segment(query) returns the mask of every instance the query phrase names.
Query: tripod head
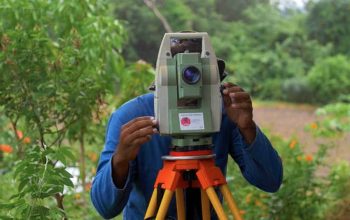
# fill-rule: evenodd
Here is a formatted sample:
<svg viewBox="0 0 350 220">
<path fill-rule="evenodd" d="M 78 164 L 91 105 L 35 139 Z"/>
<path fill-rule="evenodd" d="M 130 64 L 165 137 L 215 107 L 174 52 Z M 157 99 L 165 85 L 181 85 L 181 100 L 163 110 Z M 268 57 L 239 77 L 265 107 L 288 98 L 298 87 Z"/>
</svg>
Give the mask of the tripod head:
<svg viewBox="0 0 350 220">
<path fill-rule="evenodd" d="M 159 131 L 161 135 L 170 135 L 172 138 L 172 144 L 175 151 L 188 151 L 206 149 L 210 149 L 212 144 L 211 134 L 219 131 L 221 122 L 222 101 L 220 90 L 220 77 L 218 63 L 215 53 L 210 43 L 208 34 L 204 32 L 200 33 L 194 33 L 166 33 L 160 46 L 156 68 L 155 93 L 155 115 L 159 125 Z"/>
</svg>

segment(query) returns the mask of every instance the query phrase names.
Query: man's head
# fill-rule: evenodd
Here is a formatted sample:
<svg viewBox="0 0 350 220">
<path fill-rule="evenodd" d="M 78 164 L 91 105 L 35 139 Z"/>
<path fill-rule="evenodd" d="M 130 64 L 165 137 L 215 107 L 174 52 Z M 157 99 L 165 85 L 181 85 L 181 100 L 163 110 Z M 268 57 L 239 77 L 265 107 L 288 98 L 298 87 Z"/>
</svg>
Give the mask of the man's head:
<svg viewBox="0 0 350 220">
<path fill-rule="evenodd" d="M 174 56 L 178 53 L 189 52 L 196 52 L 200 53 L 202 50 L 202 43 L 201 39 L 177 39 L 175 38 L 171 40 L 171 50 L 172 56 Z M 222 82 L 227 75 L 227 72 L 225 72 L 225 61 L 219 58 L 217 59 L 220 78 Z M 179 33 L 197 33 L 194 31 L 182 31 Z"/>
<path fill-rule="evenodd" d="M 171 39 L 171 50 L 172 56 L 174 56 L 179 53 L 189 52 L 191 53 L 196 52 L 200 53 L 202 49 L 202 44 L 201 39 L 178 39 L 175 38 Z"/>
</svg>

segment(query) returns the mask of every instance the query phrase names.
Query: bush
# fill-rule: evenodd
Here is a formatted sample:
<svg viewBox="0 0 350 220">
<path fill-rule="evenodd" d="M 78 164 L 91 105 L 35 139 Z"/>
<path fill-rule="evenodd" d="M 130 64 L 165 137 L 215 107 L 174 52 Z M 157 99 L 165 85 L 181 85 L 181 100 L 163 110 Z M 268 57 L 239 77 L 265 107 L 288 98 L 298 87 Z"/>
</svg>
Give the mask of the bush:
<svg viewBox="0 0 350 220">
<path fill-rule="evenodd" d="M 284 176 L 282 185 L 279 191 L 275 193 L 266 193 L 255 188 L 246 183 L 237 170 L 228 174 L 234 175 L 234 180 L 232 184 L 233 194 L 237 199 L 239 208 L 243 210 L 245 219 L 289 219 L 322 219 L 326 203 L 324 202 L 321 191 L 324 185 L 324 181 L 316 176 L 316 169 L 322 164 L 322 160 L 325 154 L 325 147 L 321 147 L 318 153 L 314 154 L 306 154 L 302 151 L 302 147 L 295 137 L 289 141 L 285 141 L 277 137 L 270 137 L 273 143 L 282 158 L 284 169 Z"/>
<path fill-rule="evenodd" d="M 275 193 L 268 193 L 258 190 L 247 183 L 238 170 L 238 167 L 232 162 L 229 163 L 227 176 L 233 181 L 229 183 L 230 189 L 245 219 L 280 220 L 322 219 L 330 219 L 330 214 L 336 214 L 340 220 L 340 212 L 342 217 L 349 213 L 348 206 L 350 202 L 350 195 L 349 186 L 350 182 L 349 175 L 350 164 L 344 161 L 337 164 L 332 165 L 329 175 L 320 175 L 320 168 L 327 166 L 324 161 L 329 145 L 320 145 L 318 151 L 314 154 L 305 154 L 303 150 L 306 146 L 301 146 L 296 138 L 285 141 L 278 137 L 274 136 L 270 138 L 282 158 L 284 169 L 284 176 L 282 185 L 279 191 Z"/>
<path fill-rule="evenodd" d="M 348 215 L 350 211 L 350 164 L 346 161 L 342 161 L 332 167 L 328 179 L 329 181 L 326 194 L 325 195 L 330 203 L 328 210 L 326 210 L 326 215 L 327 219 L 340 220 L 345 219 Z"/>
<path fill-rule="evenodd" d="M 346 57 L 342 55 L 337 55 L 339 56 L 329 57 L 316 63 L 316 64 L 310 71 L 308 75 L 308 82 L 311 88 L 314 95 L 313 101 L 319 103 L 327 103 L 336 102 L 340 97 L 350 93 L 350 60 Z"/>
<path fill-rule="evenodd" d="M 350 200 L 350 162 L 344 161 L 334 164 L 326 163 L 327 150 L 334 147 L 333 138 L 337 138 L 341 135 L 350 131 L 349 122 L 350 108 L 348 104 L 338 103 L 323 107 L 317 110 L 317 114 L 321 115 L 322 119 L 308 126 L 310 131 L 317 137 L 322 137 L 322 142 L 320 143 L 316 152 L 312 154 L 307 154 L 303 151 L 308 147 L 300 145 L 297 138 L 292 138 L 286 141 L 277 136 L 268 135 L 273 145 L 279 153 L 283 161 L 284 173 L 282 185 L 279 191 L 275 193 L 266 193 L 255 188 L 250 185 L 244 180 L 237 167 L 233 162 L 230 162 L 227 175 L 233 177 L 232 183 L 229 183 L 234 197 L 239 201 L 238 205 L 244 215 L 245 219 L 282 220 L 321 219 L 346 219 L 350 212 L 349 208 Z M 327 175 L 327 170 L 330 170 Z"/>
<path fill-rule="evenodd" d="M 117 105 L 118 106 L 141 94 L 144 94 L 151 91 L 149 89 L 154 79 L 154 70 L 151 65 L 144 61 L 140 60 L 138 62 L 134 63 L 126 68 L 124 72 L 123 76 L 121 76 L 119 85 L 120 89 L 117 99 L 118 100 Z"/>
<path fill-rule="evenodd" d="M 287 101 L 302 103 L 305 103 L 309 101 L 312 97 L 311 89 L 309 88 L 308 83 L 306 78 L 292 78 L 285 80 L 282 84 L 282 91 L 284 99 Z"/>
<path fill-rule="evenodd" d="M 318 128 L 312 130 L 315 136 L 331 138 L 338 138 L 346 133 L 350 132 L 350 105 L 347 103 L 337 103 L 333 104 L 330 104 L 316 110 L 316 114 L 323 119 L 314 125 Z"/>
</svg>

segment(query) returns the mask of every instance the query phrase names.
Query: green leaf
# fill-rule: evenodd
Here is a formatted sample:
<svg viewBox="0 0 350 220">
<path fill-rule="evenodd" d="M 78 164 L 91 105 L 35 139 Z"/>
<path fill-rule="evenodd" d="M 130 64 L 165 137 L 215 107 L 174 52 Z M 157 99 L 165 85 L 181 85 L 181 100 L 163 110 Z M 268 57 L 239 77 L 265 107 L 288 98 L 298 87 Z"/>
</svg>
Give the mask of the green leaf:
<svg viewBox="0 0 350 220">
<path fill-rule="evenodd" d="M 20 174 L 28 164 L 29 163 L 25 161 L 21 161 L 16 167 L 14 174 L 14 178 L 17 178 L 18 174 Z"/>
<path fill-rule="evenodd" d="M 21 191 L 25 188 L 23 187 L 28 187 L 27 183 L 28 184 L 30 180 L 31 179 L 26 178 L 24 179 L 22 179 L 19 184 L 18 187 L 18 191 L 21 192 L 23 192 Z"/>
<path fill-rule="evenodd" d="M 57 173 L 58 175 L 59 173 L 59 176 L 64 178 L 68 178 L 68 179 L 73 177 L 70 173 L 63 168 L 57 168 L 55 169 Z"/>
<path fill-rule="evenodd" d="M 73 188 L 74 186 L 73 181 L 72 183 L 71 179 L 67 178 L 62 178 L 62 181 L 64 184 L 65 185 Z"/>
<path fill-rule="evenodd" d="M 76 159 L 72 152 L 72 148 L 70 147 L 60 147 L 58 151 L 64 155 L 64 156 L 69 158 L 71 161 L 75 161 Z"/>
<path fill-rule="evenodd" d="M 15 218 L 2 215 L 0 215 L 0 219 L 5 220 L 11 220 L 15 219 Z"/>
</svg>

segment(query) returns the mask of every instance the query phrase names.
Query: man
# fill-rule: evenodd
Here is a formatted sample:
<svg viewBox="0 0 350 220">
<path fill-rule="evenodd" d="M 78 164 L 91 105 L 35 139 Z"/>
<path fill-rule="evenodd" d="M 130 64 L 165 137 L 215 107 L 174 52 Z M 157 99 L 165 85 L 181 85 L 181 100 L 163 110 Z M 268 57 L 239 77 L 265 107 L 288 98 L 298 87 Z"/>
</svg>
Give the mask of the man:
<svg viewBox="0 0 350 220">
<path fill-rule="evenodd" d="M 162 167 L 163 163 L 161 157 L 169 154 L 171 141 L 170 137 L 160 136 L 156 127 L 157 123 L 154 119 L 154 95 L 150 93 L 138 97 L 124 104 L 112 114 L 108 124 L 104 149 L 101 154 L 96 176 L 92 185 L 91 198 L 94 205 L 100 214 L 105 218 L 111 218 L 117 215 L 123 210 L 123 219 L 143 219 L 153 190 L 153 186 L 158 172 Z M 278 190 L 282 181 L 282 163 L 277 153 L 273 148 L 268 140 L 258 127 L 253 120 L 253 110 L 250 95 L 238 86 L 231 83 L 224 83 L 223 98 L 224 108 L 220 132 L 213 135 L 214 151 L 216 155 L 215 162 L 225 175 L 229 154 L 239 166 L 242 173 L 249 183 L 267 192 L 274 192 Z M 171 48 L 173 55 L 186 50 L 191 52 L 199 50 L 190 41 L 178 42 Z M 167 218 L 176 219 L 175 205 L 170 205 Z"/>
</svg>

